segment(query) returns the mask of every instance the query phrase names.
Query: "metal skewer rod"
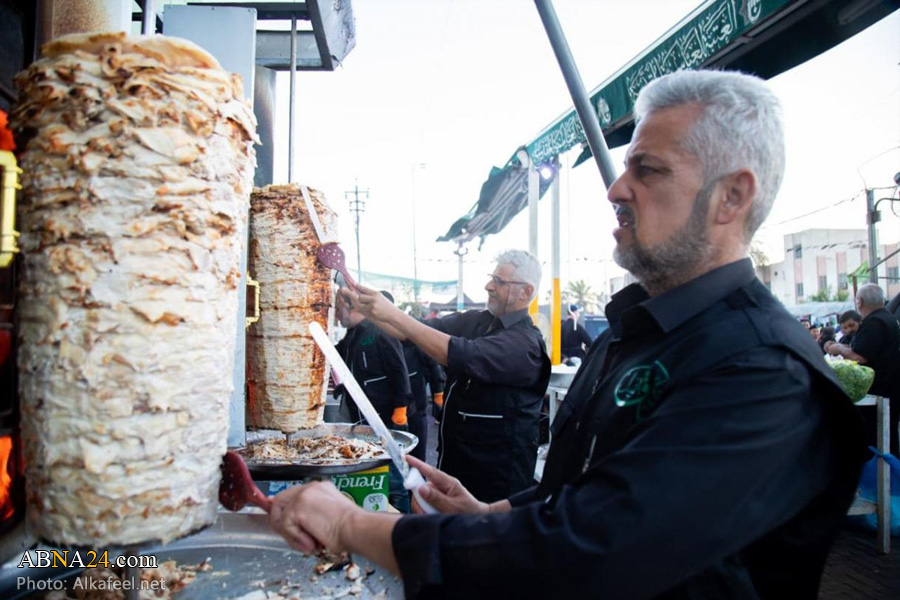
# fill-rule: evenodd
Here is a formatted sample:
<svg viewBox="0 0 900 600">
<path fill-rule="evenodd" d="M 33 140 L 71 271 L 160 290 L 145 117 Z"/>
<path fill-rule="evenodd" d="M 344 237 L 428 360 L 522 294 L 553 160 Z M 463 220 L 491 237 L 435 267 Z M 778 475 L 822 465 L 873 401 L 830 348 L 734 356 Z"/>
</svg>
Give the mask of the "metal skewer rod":
<svg viewBox="0 0 900 600">
<path fill-rule="evenodd" d="M 140 566 L 130 566 L 126 564 L 123 575 L 123 580 L 128 582 L 125 592 L 125 600 L 140 600 Z M 127 557 L 136 556 L 138 552 L 138 547 L 129 547 L 125 549 L 124 555 Z"/>
</svg>

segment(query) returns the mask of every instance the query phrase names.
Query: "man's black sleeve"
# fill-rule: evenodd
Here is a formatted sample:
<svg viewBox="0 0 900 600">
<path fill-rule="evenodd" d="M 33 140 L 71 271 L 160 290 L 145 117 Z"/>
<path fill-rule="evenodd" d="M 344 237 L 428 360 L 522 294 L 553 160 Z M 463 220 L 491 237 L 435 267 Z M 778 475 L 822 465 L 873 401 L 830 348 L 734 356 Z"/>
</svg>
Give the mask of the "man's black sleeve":
<svg viewBox="0 0 900 600">
<path fill-rule="evenodd" d="M 407 367 L 401 343 L 397 340 L 380 331 L 376 337 L 377 348 L 381 356 L 384 373 L 387 378 L 389 386 L 393 393 L 394 407 L 403 407 L 408 406 L 411 396 L 411 391 Z"/>
<path fill-rule="evenodd" d="M 578 326 L 578 332 L 580 343 L 584 345 L 585 349 L 590 348 L 592 341 L 585 327 Z"/>
<path fill-rule="evenodd" d="M 726 367 L 673 390 L 656 412 L 636 427 L 631 443 L 596 462 L 576 481 L 563 487 L 552 502 L 536 501 L 514 507 L 511 512 L 479 516 L 411 516 L 400 519 L 391 538 L 409 599 L 435 592 L 448 597 L 484 596 L 493 592 L 501 596 L 648 598 L 660 594 L 789 520 L 829 483 L 834 463 L 830 424 L 825 422 L 823 406 L 810 396 L 810 376 L 803 364 L 784 353 L 775 360 L 759 361 L 766 349 L 756 349 Z"/>
<path fill-rule="evenodd" d="M 863 357 L 869 364 L 883 349 L 887 334 L 883 322 L 873 319 L 869 319 L 855 334 L 851 343 L 851 349 L 857 354 Z"/>
<path fill-rule="evenodd" d="M 451 336 L 448 348 L 448 367 L 449 371 L 462 372 L 475 380 L 489 382 L 493 384 L 520 387 L 528 387 L 536 385 L 542 376 L 544 363 L 547 359 L 538 337 L 526 328 L 511 328 L 488 336 L 472 339 Z"/>
</svg>

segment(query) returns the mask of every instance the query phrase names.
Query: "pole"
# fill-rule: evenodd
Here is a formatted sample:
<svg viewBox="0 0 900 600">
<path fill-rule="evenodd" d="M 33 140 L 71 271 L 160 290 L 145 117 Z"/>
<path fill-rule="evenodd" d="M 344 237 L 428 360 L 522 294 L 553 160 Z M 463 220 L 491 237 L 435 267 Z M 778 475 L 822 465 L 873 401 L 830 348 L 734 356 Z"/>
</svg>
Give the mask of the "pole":
<svg viewBox="0 0 900 600">
<path fill-rule="evenodd" d="M 550 0 L 535 0 L 535 4 L 559 64 L 586 136 L 589 146 L 600 171 L 601 176 L 608 190 L 618 177 L 600 126 L 598 116 L 593 109 L 552 4 Z"/>
<path fill-rule="evenodd" d="M 531 160 L 524 148 L 519 150 L 518 157 L 521 163 L 527 170 L 527 192 L 529 223 L 529 251 L 533 256 L 537 257 L 538 249 L 538 206 L 540 191 L 540 176 L 535 165 Z M 536 316 L 538 312 L 538 291 L 535 289 L 535 297 L 529 306 L 529 313 L 532 317 L 533 321 L 537 324 Z"/>
<path fill-rule="evenodd" d="M 867 224 L 868 232 L 869 270 L 869 283 L 877 283 L 877 238 L 875 225 L 879 219 L 879 215 L 875 209 L 874 196 L 874 189 L 866 189 Z"/>
<path fill-rule="evenodd" d="M 155 0 L 144 0 L 143 4 L 142 19 L 142 35 L 153 35 L 156 31 L 156 17 Z"/>
<path fill-rule="evenodd" d="M 369 195 L 369 190 L 360 190 L 357 181 L 353 190 L 345 192 L 345 199 L 349 200 L 350 209 L 354 214 L 356 242 L 357 264 L 357 281 L 362 283 L 361 257 L 360 246 L 360 216 L 365 210 L 365 200 L 360 200 L 360 196 L 364 195 L 367 199 Z"/>
<path fill-rule="evenodd" d="M 295 84 L 296 70 L 297 48 L 296 40 L 297 34 L 297 21 L 295 16 L 292 16 L 291 21 L 290 49 L 289 106 L 288 157 L 288 183 L 293 182 L 294 154 L 295 101 Z M 357 227 L 357 239 L 358 237 L 358 225 Z"/>
<path fill-rule="evenodd" d="M 559 159 L 557 155 L 554 159 L 554 176 L 551 193 L 551 266 L 552 288 L 551 321 L 551 364 L 558 365 L 561 361 L 561 301 L 560 278 L 560 166 Z"/>
<path fill-rule="evenodd" d="M 412 199 L 412 229 L 413 245 L 414 289 L 414 300 L 417 311 L 419 304 L 419 284 L 417 272 L 417 249 L 416 226 L 416 169 L 425 169 L 426 165 L 423 163 L 413 164 L 411 171 Z"/>
<path fill-rule="evenodd" d="M 458 280 L 457 303 L 457 311 L 461 313 L 465 310 L 463 284 L 463 257 L 467 254 L 467 250 L 463 248 L 463 243 L 458 241 L 458 249 L 454 252 L 458 257 Z"/>
</svg>

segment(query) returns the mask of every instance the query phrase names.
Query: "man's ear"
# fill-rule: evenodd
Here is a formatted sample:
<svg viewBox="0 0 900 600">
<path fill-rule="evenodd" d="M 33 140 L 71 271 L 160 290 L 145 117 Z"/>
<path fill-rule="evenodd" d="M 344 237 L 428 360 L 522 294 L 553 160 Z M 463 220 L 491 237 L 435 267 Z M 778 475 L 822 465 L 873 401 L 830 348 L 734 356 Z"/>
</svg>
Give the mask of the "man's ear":
<svg viewBox="0 0 900 600">
<path fill-rule="evenodd" d="M 728 224 L 738 219 L 744 220 L 757 194 L 757 180 L 755 175 L 751 170 L 743 169 L 726 176 L 720 180 L 714 217 L 716 224 Z"/>
<path fill-rule="evenodd" d="M 530 299 L 534 291 L 534 286 L 527 284 L 521 287 L 523 295 L 523 300 L 527 300 Z"/>
</svg>

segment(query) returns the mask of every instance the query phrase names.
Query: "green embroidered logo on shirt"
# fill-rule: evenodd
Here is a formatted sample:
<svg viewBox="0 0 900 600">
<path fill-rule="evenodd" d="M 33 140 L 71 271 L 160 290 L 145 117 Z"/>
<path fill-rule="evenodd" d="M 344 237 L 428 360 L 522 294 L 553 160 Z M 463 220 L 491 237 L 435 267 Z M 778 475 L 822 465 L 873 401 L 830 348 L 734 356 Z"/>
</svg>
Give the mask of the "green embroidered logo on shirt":
<svg viewBox="0 0 900 600">
<path fill-rule="evenodd" d="M 359 344 L 363 347 L 367 347 L 373 345 L 375 342 L 376 337 L 374 333 L 360 339 Z"/>
<path fill-rule="evenodd" d="M 621 408 L 637 405 L 636 420 L 641 420 L 649 416 L 658 406 L 670 378 L 667 369 L 658 360 L 651 365 L 639 365 L 628 370 L 618 382 L 614 391 L 615 404 Z"/>
</svg>

